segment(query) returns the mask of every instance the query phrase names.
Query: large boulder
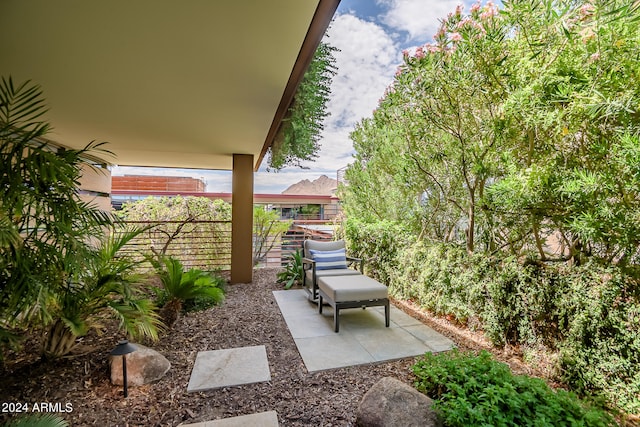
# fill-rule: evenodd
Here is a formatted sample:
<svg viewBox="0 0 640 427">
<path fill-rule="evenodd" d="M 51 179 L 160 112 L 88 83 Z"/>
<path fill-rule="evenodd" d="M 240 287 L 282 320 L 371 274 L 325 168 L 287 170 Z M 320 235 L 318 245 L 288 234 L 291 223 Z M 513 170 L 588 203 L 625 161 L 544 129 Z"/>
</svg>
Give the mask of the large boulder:
<svg viewBox="0 0 640 427">
<path fill-rule="evenodd" d="M 429 427 L 436 426 L 441 427 L 442 423 L 431 408 L 433 401 L 428 397 L 409 386 L 394 378 L 386 377 L 376 383 L 364 396 L 357 411 L 356 425 L 362 427 Z"/>
<path fill-rule="evenodd" d="M 131 386 L 136 386 L 146 384 L 158 380 L 164 376 L 171 366 L 170 362 L 161 354 L 154 350 L 139 344 L 134 344 L 138 349 L 126 356 L 127 384 Z M 122 356 L 110 356 L 111 372 L 111 383 L 119 385 L 123 385 L 122 364 Z"/>
</svg>

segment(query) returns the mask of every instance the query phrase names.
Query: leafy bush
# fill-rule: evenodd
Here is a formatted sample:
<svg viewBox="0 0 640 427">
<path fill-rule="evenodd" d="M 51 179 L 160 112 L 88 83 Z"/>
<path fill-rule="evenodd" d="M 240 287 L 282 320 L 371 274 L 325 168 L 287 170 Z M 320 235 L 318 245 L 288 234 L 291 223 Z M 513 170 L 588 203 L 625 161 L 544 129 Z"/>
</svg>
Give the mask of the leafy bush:
<svg viewBox="0 0 640 427">
<path fill-rule="evenodd" d="M 177 259 L 170 257 L 161 257 L 159 261 L 152 261 L 159 275 L 162 286 L 157 292 L 159 301 L 162 306 L 160 316 L 167 327 L 171 327 L 175 322 L 183 309 L 194 309 L 198 307 L 208 307 L 221 303 L 224 299 L 224 291 L 222 287 L 225 282 L 221 277 L 198 269 L 184 270 L 182 263 Z"/>
<path fill-rule="evenodd" d="M 483 351 L 477 357 L 470 353 L 463 353 L 455 350 L 449 353 L 427 354 L 413 366 L 413 371 L 417 378 L 416 387 L 422 392 L 436 399 L 434 406 L 444 421 L 449 426 L 612 426 L 616 424 L 612 417 L 600 408 L 581 401 L 572 393 L 561 390 L 555 391 L 540 379 L 513 375 L 506 364 L 493 360 L 488 352 Z"/>
<path fill-rule="evenodd" d="M 348 219 L 340 233 L 344 233 L 347 246 L 347 252 L 353 256 L 365 260 L 365 267 L 368 274 L 373 276 L 388 286 L 398 266 L 398 256 L 402 250 L 409 242 L 408 234 L 400 225 L 386 221 L 374 223 L 368 223 L 352 219 Z"/>
<path fill-rule="evenodd" d="M 545 348 L 559 355 L 558 363 L 553 367 L 558 378 L 578 393 L 602 395 L 612 404 L 630 413 L 640 413 L 640 287 L 631 275 L 618 268 L 603 266 L 594 261 L 577 266 L 551 265 L 528 261 L 522 262 L 513 258 L 493 259 L 485 254 L 468 255 L 462 246 L 419 242 L 408 245 L 391 244 L 382 238 L 380 248 L 374 247 L 378 234 L 389 236 L 394 228 L 383 225 L 361 225 L 355 221 L 350 222 L 354 229 L 347 228 L 347 235 L 356 236 L 352 241 L 364 259 L 388 248 L 392 254 L 367 264 L 372 275 L 387 277 L 391 294 L 398 298 L 414 300 L 423 307 L 437 314 L 470 326 L 480 328 L 495 345 L 522 345 L 526 348 Z M 372 268 L 379 268 L 382 273 L 372 272 Z"/>
<path fill-rule="evenodd" d="M 563 296 L 562 304 L 569 320 L 566 331 L 566 339 L 562 342 L 560 363 L 561 379 L 572 386 L 576 391 L 583 392 L 595 390 L 605 395 L 609 401 L 631 413 L 640 413 L 640 290 L 637 280 L 632 279 L 620 270 L 611 268 L 605 269 L 590 265 L 577 269 L 571 282 L 572 289 Z"/>
<path fill-rule="evenodd" d="M 285 289 L 290 289 L 295 284 L 301 284 L 303 280 L 304 272 L 302 258 L 302 251 L 298 249 L 289 256 L 289 261 L 285 267 L 285 270 L 277 274 L 277 283 L 284 283 Z"/>
<path fill-rule="evenodd" d="M 221 275 L 216 272 L 202 272 L 209 277 L 207 280 L 211 287 L 218 289 L 222 292 L 222 299 L 217 292 L 215 297 L 207 296 L 198 296 L 184 301 L 183 306 L 183 311 L 188 312 L 196 312 L 206 310 L 221 303 L 224 297 L 224 294 L 227 282 Z"/>
<path fill-rule="evenodd" d="M 77 270 L 71 267 L 66 273 L 65 286 L 49 299 L 49 310 L 51 321 L 47 327 L 43 339 L 43 355 L 48 358 L 58 358 L 66 355 L 76 346 L 78 337 L 84 336 L 92 329 L 100 329 L 105 316 L 110 316 L 119 320 L 121 329 L 132 337 L 146 337 L 157 339 L 160 323 L 156 313 L 156 306 L 143 294 L 139 277 L 133 273 L 137 263 L 120 250 L 132 239 L 141 233 L 144 229 L 130 229 L 123 233 L 115 233 L 113 229 L 105 229 L 106 235 L 97 241 L 98 246 L 84 258 L 84 268 Z"/>
</svg>

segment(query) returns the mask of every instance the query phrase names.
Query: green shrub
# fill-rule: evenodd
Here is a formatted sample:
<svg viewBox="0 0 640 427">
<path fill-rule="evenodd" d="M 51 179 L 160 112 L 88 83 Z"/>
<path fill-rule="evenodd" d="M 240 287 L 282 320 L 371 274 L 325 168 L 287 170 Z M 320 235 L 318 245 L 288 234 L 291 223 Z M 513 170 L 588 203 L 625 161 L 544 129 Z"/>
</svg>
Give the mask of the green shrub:
<svg viewBox="0 0 640 427">
<path fill-rule="evenodd" d="M 207 295 L 194 297 L 194 298 L 185 300 L 183 304 L 183 311 L 188 312 L 197 312 L 206 310 L 220 304 L 222 302 L 221 295 L 217 294 L 213 297 Z M 203 272 L 204 275 L 209 277 L 204 281 L 208 282 L 209 286 L 219 289 L 223 295 L 226 291 L 227 280 L 218 273 L 214 271 L 215 272 Z"/>
<path fill-rule="evenodd" d="M 398 256 L 403 248 L 409 244 L 410 240 L 407 232 L 400 225 L 387 221 L 372 223 L 348 219 L 344 225 L 343 233 L 347 246 L 347 253 L 352 256 L 364 259 L 366 272 L 388 286 L 398 267 Z"/>
<path fill-rule="evenodd" d="M 469 300 L 470 284 L 474 279 L 468 275 L 474 272 L 466 268 L 463 261 L 467 256 L 465 250 L 451 245 L 418 242 L 403 250 L 398 257 L 398 263 L 401 268 L 397 269 L 390 287 L 391 293 L 395 296 L 408 299 L 417 299 L 423 307 L 439 315 L 453 315 L 458 321 L 465 322 L 471 315 Z"/>
<path fill-rule="evenodd" d="M 560 366 L 561 370 L 561 379 L 579 392 L 596 392 L 604 394 L 607 400 L 626 411 L 637 414 L 640 412 L 640 288 L 637 281 L 627 276 L 620 270 L 589 265 L 576 270 L 571 281 L 572 289 L 561 300 L 569 320 L 566 331 L 566 337 L 561 346 Z"/>
<path fill-rule="evenodd" d="M 160 316 L 167 327 L 171 327 L 175 322 L 182 311 L 188 309 L 192 311 L 198 308 L 207 308 L 222 302 L 225 296 L 223 287 L 226 282 L 218 275 L 196 269 L 184 270 L 182 263 L 178 259 L 171 257 L 160 257 L 159 260 L 150 259 L 156 270 L 162 284 L 162 288 L 157 288 L 158 304 L 162 306 Z"/>
<path fill-rule="evenodd" d="M 385 277 L 391 294 L 397 298 L 414 300 L 422 307 L 435 313 L 481 329 L 494 345 L 523 345 L 527 348 L 544 348 L 559 354 L 559 363 L 554 367 L 559 379 L 578 394 L 603 395 L 607 401 L 625 411 L 640 414 L 640 287 L 629 273 L 614 267 L 605 267 L 594 261 L 577 266 L 521 261 L 514 258 L 494 259 L 482 253 L 468 255 L 464 248 L 450 244 L 422 242 L 395 244 L 387 240 L 397 228 L 388 224 L 364 225 L 354 221 L 347 233 L 363 258 L 374 257 L 375 261 L 366 265 L 375 277 Z M 391 253 L 385 258 L 378 254 L 386 249 Z M 376 249 L 376 241 L 382 245 Z"/>
<path fill-rule="evenodd" d="M 295 252 L 289 255 L 289 260 L 284 270 L 277 274 L 277 282 L 284 284 L 285 289 L 290 289 L 295 284 L 302 284 L 304 273 L 304 267 L 302 259 L 303 257 L 302 250 L 298 249 Z"/>
<path fill-rule="evenodd" d="M 488 352 L 484 351 L 477 356 L 469 353 L 455 351 L 434 355 L 429 353 L 414 365 L 413 371 L 417 378 L 416 385 L 417 389 L 437 400 L 434 406 L 447 426 L 564 426 L 612 426 L 617 425 L 612 417 L 600 408 L 579 400 L 574 394 L 563 390 L 555 391 L 550 388 L 541 379 L 513 375 L 506 364 L 493 360 Z"/>
</svg>

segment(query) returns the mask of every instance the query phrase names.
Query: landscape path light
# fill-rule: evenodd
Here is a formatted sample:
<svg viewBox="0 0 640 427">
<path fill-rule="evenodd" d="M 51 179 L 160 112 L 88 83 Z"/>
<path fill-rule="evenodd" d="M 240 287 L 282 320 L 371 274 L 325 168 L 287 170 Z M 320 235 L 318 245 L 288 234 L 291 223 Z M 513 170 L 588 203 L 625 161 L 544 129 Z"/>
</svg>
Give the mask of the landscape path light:
<svg viewBox="0 0 640 427">
<path fill-rule="evenodd" d="M 110 355 L 115 356 L 122 356 L 123 387 L 124 395 L 125 398 L 128 397 L 127 379 L 126 360 L 126 355 L 131 353 L 137 350 L 137 347 L 134 345 L 129 343 L 128 340 L 121 340 L 118 344 L 110 353 Z"/>
</svg>

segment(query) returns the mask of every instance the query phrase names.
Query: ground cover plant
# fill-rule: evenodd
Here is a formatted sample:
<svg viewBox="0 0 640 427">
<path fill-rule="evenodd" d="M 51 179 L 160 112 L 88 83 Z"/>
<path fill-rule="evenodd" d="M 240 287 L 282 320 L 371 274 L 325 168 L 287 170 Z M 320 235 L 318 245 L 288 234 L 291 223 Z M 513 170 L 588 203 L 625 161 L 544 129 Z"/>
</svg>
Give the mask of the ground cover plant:
<svg viewBox="0 0 640 427">
<path fill-rule="evenodd" d="M 414 300 L 423 307 L 469 327 L 483 331 L 496 346 L 520 347 L 527 358 L 548 357 L 552 376 L 580 393 L 604 395 L 609 404 L 640 415 L 640 297 L 639 292 L 640 268 L 640 90 L 640 3 L 617 0 L 553 0 L 506 1 L 500 9 L 494 3 L 476 4 L 466 11 L 460 6 L 445 18 L 433 41 L 405 53 L 395 78 L 371 117 L 361 120 L 351 135 L 356 152 L 354 163 L 346 169 L 346 183 L 338 190 L 348 219 L 343 229 L 352 253 L 367 260 L 367 272 L 388 284 L 393 295 Z"/>
<path fill-rule="evenodd" d="M 482 351 L 476 356 L 470 352 L 466 353 L 455 351 L 439 354 L 427 354 L 413 366 L 413 371 L 417 378 L 416 387 L 422 392 L 436 399 L 434 407 L 447 426 L 540 426 L 613 426 L 617 425 L 613 418 L 606 412 L 598 407 L 579 400 L 574 394 L 563 390 L 553 390 L 542 380 L 522 375 L 513 375 L 506 364 L 495 361 L 488 352 Z"/>
</svg>

